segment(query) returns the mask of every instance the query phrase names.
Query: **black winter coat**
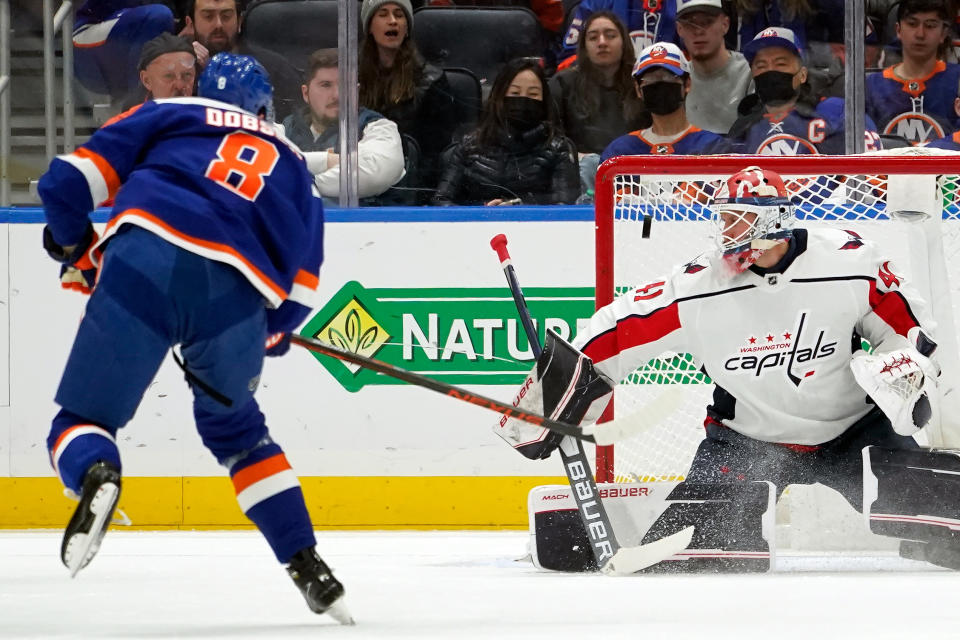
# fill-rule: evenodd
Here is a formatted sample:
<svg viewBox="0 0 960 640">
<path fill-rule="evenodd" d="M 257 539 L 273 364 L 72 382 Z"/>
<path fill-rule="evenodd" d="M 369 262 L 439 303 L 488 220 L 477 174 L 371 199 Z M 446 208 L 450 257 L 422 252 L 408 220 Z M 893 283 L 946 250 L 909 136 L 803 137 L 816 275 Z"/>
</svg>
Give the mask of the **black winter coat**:
<svg viewBox="0 0 960 640">
<path fill-rule="evenodd" d="M 519 136 L 504 131 L 495 146 L 481 146 L 474 131 L 444 153 L 444 170 L 437 191 L 436 204 L 480 205 L 498 197 L 505 200 L 520 198 L 524 204 L 572 204 L 579 196 L 580 177 L 575 148 L 569 139 L 561 135 L 549 137 L 546 125 L 541 125 Z"/>
</svg>

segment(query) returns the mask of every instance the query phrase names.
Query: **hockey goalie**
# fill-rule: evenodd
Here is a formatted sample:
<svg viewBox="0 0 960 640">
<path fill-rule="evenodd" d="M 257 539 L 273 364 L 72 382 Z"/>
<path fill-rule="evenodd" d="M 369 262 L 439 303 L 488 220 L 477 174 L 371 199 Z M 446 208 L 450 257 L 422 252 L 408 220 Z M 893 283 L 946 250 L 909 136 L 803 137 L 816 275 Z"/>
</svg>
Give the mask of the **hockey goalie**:
<svg viewBox="0 0 960 640">
<path fill-rule="evenodd" d="M 705 432 L 685 479 L 666 497 L 669 504 L 643 536 L 645 544 L 692 524 L 697 528 L 691 547 L 733 549 L 746 538 L 759 538 L 760 519 L 741 515 L 763 513 L 768 486 L 771 502 L 789 485 L 822 483 L 836 491 L 868 518 L 872 532 L 901 539 L 900 555 L 955 569 L 960 568 L 960 458 L 951 453 L 922 449 L 911 435 L 939 418 L 935 331 L 926 306 L 883 252 L 857 233 L 837 229 L 805 228 L 797 224 L 792 201 L 780 175 L 752 166 L 728 178 L 710 204 L 717 248 L 620 297 L 595 313 L 570 346 L 553 336 L 515 401 L 522 406 L 586 425 L 607 403 L 613 384 L 665 352 L 692 354 L 715 384 L 714 396 L 702 415 Z M 494 430 L 527 457 L 545 458 L 558 443 L 551 433 L 504 418 Z M 574 558 L 565 550 L 577 547 L 561 534 L 551 542 L 559 547 L 555 569 L 590 569 L 589 558 Z M 693 563 L 692 571 L 717 566 Z M 707 507 L 728 504 L 726 511 Z"/>
</svg>

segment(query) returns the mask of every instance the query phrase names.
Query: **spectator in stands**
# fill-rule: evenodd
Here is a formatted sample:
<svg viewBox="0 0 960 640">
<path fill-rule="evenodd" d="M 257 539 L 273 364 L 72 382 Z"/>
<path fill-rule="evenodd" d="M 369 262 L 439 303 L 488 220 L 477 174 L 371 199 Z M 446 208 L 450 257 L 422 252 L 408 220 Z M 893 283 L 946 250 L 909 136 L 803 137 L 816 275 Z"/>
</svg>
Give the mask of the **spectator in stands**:
<svg viewBox="0 0 960 640">
<path fill-rule="evenodd" d="M 736 120 L 738 103 L 750 92 L 751 86 L 750 66 L 740 52 L 727 50 L 724 38 L 730 28 L 730 18 L 723 12 L 721 0 L 677 0 L 678 8 L 676 30 L 691 61 L 691 88 L 685 103 L 687 116 L 691 123 L 704 130 L 725 135 Z"/>
<path fill-rule="evenodd" d="M 643 50 L 637 60 L 633 74 L 636 84 L 636 91 L 653 121 L 649 128 L 632 132 L 616 139 L 602 152 L 601 161 L 620 155 L 672 154 L 714 154 L 730 152 L 732 148 L 724 138 L 714 133 L 702 130 L 690 123 L 686 117 L 685 100 L 691 89 L 690 66 L 679 47 L 671 43 L 657 43 Z"/>
<path fill-rule="evenodd" d="M 960 65 L 943 61 L 950 38 L 950 30 L 955 14 L 944 0 L 902 0 L 897 8 L 897 34 L 902 44 L 903 62 L 884 68 L 883 73 L 869 76 L 866 82 L 865 104 L 867 113 L 879 124 L 883 133 L 901 136 L 914 145 L 943 137 L 960 127 L 960 121 L 953 107 L 960 81 Z"/>
<path fill-rule="evenodd" d="M 570 140 L 562 135 L 556 121 L 548 84 L 539 61 L 528 58 L 518 58 L 507 63 L 495 79 L 477 130 L 470 133 L 444 154 L 445 168 L 436 195 L 436 204 L 486 205 L 491 206 L 509 204 L 571 204 L 579 196 L 579 181 L 575 148 Z"/>
<path fill-rule="evenodd" d="M 801 51 L 807 48 L 806 24 L 816 15 L 816 0 L 735 0 L 734 5 L 739 23 L 738 31 L 742 50 L 760 33 L 771 27 L 780 27 L 789 29 L 794 35 L 795 42 Z M 834 17 L 842 23 L 842 11 Z"/>
<path fill-rule="evenodd" d="M 316 177 L 316 184 L 327 204 L 338 204 L 340 184 L 339 149 L 339 96 L 338 53 L 336 49 L 322 49 L 312 53 L 301 89 L 304 107 L 301 111 L 290 115 L 283 121 L 285 135 L 303 150 L 307 166 Z M 358 119 L 358 194 L 360 198 L 370 198 L 382 194 L 400 179 L 404 172 L 404 158 L 401 140 L 396 124 L 371 110 L 361 107 Z M 368 200 L 365 204 L 377 204 Z"/>
<path fill-rule="evenodd" d="M 109 95 L 112 101 L 119 104 L 131 94 L 139 91 L 138 62 L 143 44 L 164 32 L 172 32 L 174 28 L 174 16 L 171 10 L 162 4 L 148 4 L 140 0 L 86 0 L 77 11 L 73 33 L 74 59 L 74 74 L 82 86 L 95 93 Z"/>
<path fill-rule="evenodd" d="M 807 81 L 807 72 L 793 32 L 787 28 L 775 27 L 763 31 L 743 50 L 750 64 L 756 92 L 744 98 L 739 107 L 740 116 L 731 129 L 729 136 L 739 152 L 769 155 L 794 155 L 823 153 L 840 154 L 845 152 L 843 99 L 835 97 L 820 101 Z M 866 118 L 865 149 L 872 150 L 883 148 L 871 118 Z"/>
<path fill-rule="evenodd" d="M 144 99 L 180 97 L 194 95 L 196 76 L 196 56 L 193 46 L 188 40 L 170 33 L 165 33 L 145 43 L 139 61 L 140 81 L 145 93 Z"/>
<path fill-rule="evenodd" d="M 561 47 L 559 69 L 567 68 L 576 62 L 578 44 L 587 20 L 594 12 L 605 10 L 613 11 L 626 26 L 634 48 L 635 55 L 648 46 L 657 42 L 673 41 L 675 36 L 675 20 L 677 4 L 672 0 L 582 0 L 576 7 L 574 15 L 564 37 Z"/>
<path fill-rule="evenodd" d="M 240 36 L 241 18 L 238 0 L 191 0 L 185 20 L 186 26 L 180 35 L 192 38 L 199 69 L 205 68 L 211 56 L 223 51 L 255 57 L 268 71 L 274 90 L 274 105 L 277 117 L 282 118 L 291 113 L 300 103 L 300 76 L 294 67 L 282 56 L 268 49 L 245 42 Z"/>
<path fill-rule="evenodd" d="M 432 187 L 437 183 L 439 153 L 450 144 L 456 123 L 452 90 L 441 69 L 424 61 L 416 48 L 410 35 L 413 19 L 410 0 L 364 0 L 361 9 L 361 22 L 365 34 L 359 57 L 359 103 L 383 115 L 396 123 L 401 133 L 411 135 L 417 142 L 421 151 L 420 173 L 425 186 Z"/>
<path fill-rule="evenodd" d="M 587 20 L 577 51 L 578 65 L 559 72 L 549 81 L 550 91 L 565 135 L 573 141 L 579 153 L 582 194 L 592 192 L 600 152 L 614 139 L 627 132 L 640 127 L 642 106 L 635 91 L 632 73 L 635 57 L 626 27 L 613 12 L 603 10 L 593 13 Z"/>
<path fill-rule="evenodd" d="M 635 57 L 626 28 L 612 11 L 599 11 L 588 17 L 584 30 L 585 36 L 578 45 L 578 66 L 557 73 L 550 81 L 550 89 L 564 133 L 573 141 L 581 155 L 600 152 L 616 137 L 636 127 L 641 106 L 634 89 L 632 74 Z"/>
</svg>

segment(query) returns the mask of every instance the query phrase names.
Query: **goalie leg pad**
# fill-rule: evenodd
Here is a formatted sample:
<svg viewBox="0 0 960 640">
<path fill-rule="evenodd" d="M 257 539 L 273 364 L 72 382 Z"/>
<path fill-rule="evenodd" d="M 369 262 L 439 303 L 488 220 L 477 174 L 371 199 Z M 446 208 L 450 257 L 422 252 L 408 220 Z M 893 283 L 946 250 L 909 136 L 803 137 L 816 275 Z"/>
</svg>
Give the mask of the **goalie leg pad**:
<svg viewBox="0 0 960 640">
<path fill-rule="evenodd" d="M 513 402 L 514 406 L 543 415 L 555 420 L 573 424 L 595 421 L 606 406 L 614 384 L 595 369 L 590 359 L 561 338 L 553 330 L 548 330 L 543 351 L 535 366 L 518 391 Z M 533 459 L 547 458 L 563 439 L 562 435 L 517 419 L 502 416 L 494 431 L 524 456 Z"/>
<path fill-rule="evenodd" d="M 878 534 L 923 543 L 906 545 L 900 549 L 905 558 L 924 559 L 938 565 L 960 568 L 960 454 L 954 452 L 923 450 L 908 451 L 866 447 L 863 451 L 864 501 L 863 513 L 868 519 L 870 530 Z"/>
<path fill-rule="evenodd" d="M 644 544 L 666 537 L 691 525 L 695 527 L 693 539 L 685 551 L 645 570 L 651 573 L 695 573 L 764 572 L 770 570 L 774 562 L 775 550 L 775 509 L 776 491 L 773 483 L 760 481 L 737 483 L 679 483 L 667 498 L 669 505 L 643 538 Z"/>
<path fill-rule="evenodd" d="M 693 540 L 685 551 L 643 571 L 656 573 L 675 572 L 763 572 L 770 569 L 774 560 L 775 504 L 775 489 L 769 482 L 717 483 L 659 483 L 648 485 L 638 483 L 600 484 L 599 491 L 620 540 L 625 545 L 645 544 L 664 538 L 692 524 L 695 528 Z M 568 486 L 552 486 L 535 488 L 529 499 L 533 562 L 540 568 L 568 572 L 595 571 L 597 567 L 586 532 L 578 515 Z"/>
</svg>

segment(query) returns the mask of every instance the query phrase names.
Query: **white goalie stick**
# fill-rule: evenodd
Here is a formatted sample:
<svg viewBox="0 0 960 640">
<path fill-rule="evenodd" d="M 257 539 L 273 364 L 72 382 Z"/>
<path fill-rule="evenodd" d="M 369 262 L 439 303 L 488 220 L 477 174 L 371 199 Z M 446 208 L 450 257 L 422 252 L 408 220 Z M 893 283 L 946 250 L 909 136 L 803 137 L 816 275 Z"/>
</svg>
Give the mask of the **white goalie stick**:
<svg viewBox="0 0 960 640">
<path fill-rule="evenodd" d="M 624 575 L 631 574 L 664 560 L 685 549 L 691 542 L 693 531 L 692 526 L 649 544 L 623 548 L 618 541 L 606 510 L 603 504 L 587 457 L 580 438 L 565 435 L 558 447 L 580 519 L 587 534 L 595 560 L 600 571 L 609 575 Z M 507 249 L 507 239 L 502 233 L 491 239 L 490 245 L 498 255 L 519 316 L 535 358 L 539 358 L 542 348 Z M 597 443 L 595 427 L 592 438 Z"/>
</svg>

